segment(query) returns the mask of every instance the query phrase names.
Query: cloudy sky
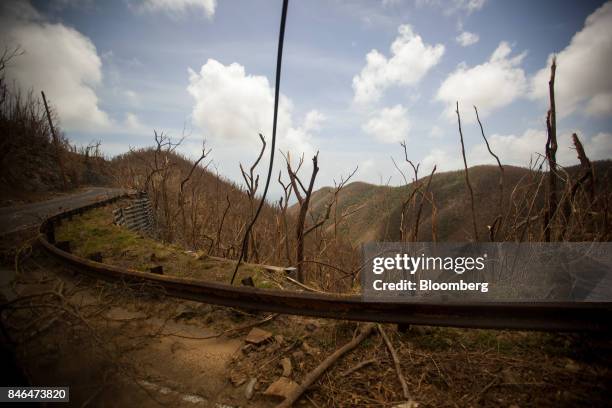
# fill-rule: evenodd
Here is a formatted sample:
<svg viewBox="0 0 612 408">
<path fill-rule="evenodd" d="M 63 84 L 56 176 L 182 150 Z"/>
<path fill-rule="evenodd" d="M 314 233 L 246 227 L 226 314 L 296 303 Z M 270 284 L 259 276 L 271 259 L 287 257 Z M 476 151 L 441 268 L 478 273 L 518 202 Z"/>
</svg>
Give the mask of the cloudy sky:
<svg viewBox="0 0 612 408">
<path fill-rule="evenodd" d="M 469 165 L 492 162 L 484 147 L 471 105 L 477 105 L 491 144 L 505 164 L 527 165 L 535 152 L 544 152 L 549 66 L 552 54 L 558 55 L 557 92 L 560 146 L 558 156 L 562 165 L 575 163 L 575 154 L 570 148 L 570 134 L 577 131 L 592 159 L 612 158 L 612 4 L 599 1 L 405 0 L 360 0 L 291 1 L 288 14 L 279 121 L 279 148 L 296 156 L 304 151 L 308 160 L 319 149 L 321 173 L 316 187 L 330 184 L 359 165 L 356 179 L 375 183 L 402 182 L 389 157 L 402 158 L 399 142 L 406 140 L 411 160 L 421 162 L 425 173 L 436 163 L 441 171 L 462 167 L 454 105 L 459 100 Z M 179 138 L 184 131 L 188 136 L 181 151 L 195 157 L 205 137 L 219 173 L 238 181 L 240 162 L 249 163 L 257 153 L 259 131 L 270 139 L 276 50 L 281 0 L 212 0 L 6 1 L 0 5 L 0 42 L 26 50 L 9 68 L 9 76 L 25 89 L 44 90 L 59 112 L 62 127 L 72 140 L 82 145 L 98 138 L 108 156 L 151 144 L 153 128 Z"/>
</svg>

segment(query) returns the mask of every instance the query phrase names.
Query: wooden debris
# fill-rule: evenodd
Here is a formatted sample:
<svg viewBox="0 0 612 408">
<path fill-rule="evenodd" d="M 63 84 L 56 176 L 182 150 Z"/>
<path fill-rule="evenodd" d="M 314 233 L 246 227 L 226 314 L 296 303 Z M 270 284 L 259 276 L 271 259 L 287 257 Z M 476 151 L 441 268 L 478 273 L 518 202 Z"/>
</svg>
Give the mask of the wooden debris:
<svg viewBox="0 0 612 408">
<path fill-rule="evenodd" d="M 246 376 L 243 373 L 233 372 L 230 375 L 230 381 L 234 387 L 238 387 L 245 383 L 247 379 L 246 380 Z"/>
<path fill-rule="evenodd" d="M 265 330 L 256 327 L 251 330 L 247 336 L 245 341 L 248 343 L 258 345 L 263 343 L 267 341 L 272 338 L 273 334 Z"/>
<path fill-rule="evenodd" d="M 375 359 L 370 359 L 361 362 L 351 368 L 348 369 L 340 374 L 341 377 L 347 376 L 360 369 L 368 365 L 376 363 L 378 361 Z"/>
<path fill-rule="evenodd" d="M 291 406 L 322 374 L 342 356 L 353 349 L 372 333 L 373 329 L 376 327 L 373 323 L 369 323 L 364 325 L 360 334 L 340 348 L 338 349 L 324 360 L 313 370 L 306 375 L 303 380 L 302 383 L 286 396 L 285 400 L 278 404 L 276 408 L 287 408 Z"/>
<path fill-rule="evenodd" d="M 402 387 L 403 393 L 404 398 L 408 401 L 412 401 L 409 393 L 407 384 L 405 380 L 401 371 L 401 367 L 399 358 L 391 342 L 383 328 L 380 324 L 377 324 L 377 328 L 383 339 L 392 357 L 397 375 L 399 381 Z"/>
<path fill-rule="evenodd" d="M 283 369 L 283 371 L 282 376 L 285 377 L 289 378 L 291 376 L 292 370 L 292 364 L 290 359 L 286 357 L 280 360 L 280 362 Z"/>
<path fill-rule="evenodd" d="M 250 400 L 253 396 L 255 388 L 255 386 L 257 382 L 257 378 L 251 378 L 247 384 L 245 388 L 245 396 L 247 400 Z"/>
<path fill-rule="evenodd" d="M 286 377 L 281 377 L 274 382 L 264 391 L 264 395 L 269 396 L 275 397 L 286 398 L 298 389 L 299 385 Z"/>
<path fill-rule="evenodd" d="M 393 408 L 418 408 L 419 404 L 416 402 L 412 400 L 394 406 Z"/>
<path fill-rule="evenodd" d="M 302 345 L 303 348 L 306 353 L 312 356 L 315 356 L 319 354 L 320 352 L 320 350 L 318 348 L 311 346 L 306 342 L 304 341 Z"/>
</svg>

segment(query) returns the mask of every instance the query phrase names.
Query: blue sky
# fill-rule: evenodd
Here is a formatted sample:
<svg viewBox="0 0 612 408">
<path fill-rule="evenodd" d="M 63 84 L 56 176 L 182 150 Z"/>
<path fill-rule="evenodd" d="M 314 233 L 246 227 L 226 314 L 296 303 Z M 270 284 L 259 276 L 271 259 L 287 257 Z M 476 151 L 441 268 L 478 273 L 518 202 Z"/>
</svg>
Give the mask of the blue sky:
<svg viewBox="0 0 612 408">
<path fill-rule="evenodd" d="M 462 167 L 456 120 L 451 111 L 455 100 L 460 102 L 469 165 L 492 162 L 484 148 L 471 105 L 477 104 L 488 136 L 503 163 L 525 165 L 536 152 L 543 152 L 549 58 L 553 52 L 559 55 L 558 75 L 560 160 L 563 165 L 575 163 L 569 137 L 575 130 L 583 140 L 592 159 L 612 158 L 612 81 L 608 72 L 612 62 L 612 5 L 597 1 L 394 0 L 378 1 L 290 1 L 281 88 L 279 147 L 295 156 L 305 152 L 309 174 L 309 158 L 319 149 L 321 170 L 317 186 L 329 185 L 359 164 L 358 181 L 401 183 L 389 157 L 402 158 L 399 141 L 406 140 L 411 160 L 421 162 L 425 173 L 435 164 L 443 171 Z M 184 153 L 196 157 L 203 136 L 211 149 L 215 167 L 225 176 L 239 181 L 238 162 L 249 163 L 256 155 L 259 131 L 269 138 L 280 1 L 176 0 L 3 2 L 0 28 L 4 44 L 19 44 L 27 53 L 14 62 L 9 72 L 21 87 L 45 91 L 58 109 L 66 135 L 81 145 L 98 138 L 109 156 L 152 143 L 152 129 L 167 131 L 171 136 L 189 135 L 181 148 Z"/>
</svg>

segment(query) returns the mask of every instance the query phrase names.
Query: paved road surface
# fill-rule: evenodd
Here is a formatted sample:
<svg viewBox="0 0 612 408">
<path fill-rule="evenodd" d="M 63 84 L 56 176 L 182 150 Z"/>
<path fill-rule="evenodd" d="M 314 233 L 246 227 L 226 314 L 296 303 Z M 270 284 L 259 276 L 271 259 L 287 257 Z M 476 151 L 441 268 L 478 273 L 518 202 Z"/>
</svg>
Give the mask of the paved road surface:
<svg viewBox="0 0 612 408">
<path fill-rule="evenodd" d="M 56 213 L 78 207 L 116 195 L 128 192 L 128 190 L 115 188 L 91 187 L 79 192 L 58 197 L 46 201 L 0 208 L 0 234 L 3 234 L 20 230 L 35 226 L 41 223 L 43 219 Z"/>
</svg>

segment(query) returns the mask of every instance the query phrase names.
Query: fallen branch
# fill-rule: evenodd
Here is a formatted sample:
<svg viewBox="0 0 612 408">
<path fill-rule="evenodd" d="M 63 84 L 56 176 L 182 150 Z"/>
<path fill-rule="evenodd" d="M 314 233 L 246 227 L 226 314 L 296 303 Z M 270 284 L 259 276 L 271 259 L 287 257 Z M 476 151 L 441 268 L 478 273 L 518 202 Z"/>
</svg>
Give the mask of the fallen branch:
<svg viewBox="0 0 612 408">
<path fill-rule="evenodd" d="M 300 282 L 299 281 L 288 276 L 285 276 L 286 279 L 296 285 L 308 291 L 318 293 L 324 294 L 328 293 L 315 288 L 309 286 Z"/>
<path fill-rule="evenodd" d="M 399 358 L 391 342 L 383 328 L 380 324 L 377 324 L 377 328 L 379 332 L 383 338 L 388 349 L 392 357 L 397 375 L 399 381 L 402 387 L 403 395 L 406 401 L 412 401 L 409 393 L 407 384 L 402 374 L 401 369 Z"/>
<path fill-rule="evenodd" d="M 212 335 L 200 337 L 190 336 L 181 335 L 176 333 L 169 333 L 164 335 L 187 339 L 196 340 L 205 340 L 217 338 L 229 334 L 250 328 L 254 327 L 269 321 L 277 317 L 279 313 L 273 313 L 260 320 L 237 327 L 223 331 L 219 333 Z"/>
<path fill-rule="evenodd" d="M 376 363 L 378 361 L 375 359 L 368 359 L 370 360 L 365 360 L 348 369 L 342 373 L 341 372 L 340 377 L 348 376 L 349 375 L 368 365 Z"/>
<path fill-rule="evenodd" d="M 363 328 L 360 334 L 330 355 L 314 369 L 305 376 L 301 384 L 286 396 L 285 400 L 276 406 L 276 408 L 289 408 L 324 372 L 342 356 L 349 351 L 353 349 L 358 345 L 366 338 L 370 335 L 375 327 L 374 323 L 367 323 Z"/>
</svg>

